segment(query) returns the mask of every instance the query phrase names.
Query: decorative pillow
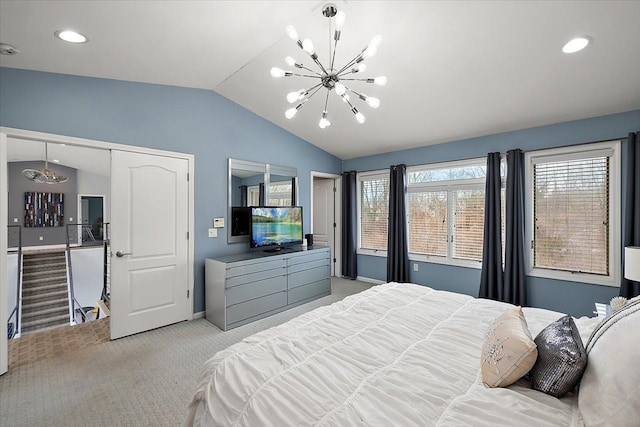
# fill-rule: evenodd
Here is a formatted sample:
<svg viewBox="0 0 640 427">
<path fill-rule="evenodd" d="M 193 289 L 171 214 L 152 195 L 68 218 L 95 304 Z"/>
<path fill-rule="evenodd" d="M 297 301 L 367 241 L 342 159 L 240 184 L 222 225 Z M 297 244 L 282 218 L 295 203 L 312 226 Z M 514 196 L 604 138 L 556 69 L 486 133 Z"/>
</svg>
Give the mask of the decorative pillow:
<svg viewBox="0 0 640 427">
<path fill-rule="evenodd" d="M 603 427 L 607 426 L 626 427 L 637 426 L 640 419 L 640 372 L 638 365 L 640 350 L 640 300 L 632 300 L 625 307 L 603 320 L 593 332 L 587 344 L 588 363 L 581 382 L 579 392 L 579 406 L 585 427 Z"/>
<path fill-rule="evenodd" d="M 571 316 L 567 315 L 550 324 L 537 335 L 534 341 L 537 346 L 538 356 L 534 366 L 529 373 L 532 388 L 559 398 L 574 389 L 581 379 L 587 364 L 587 355 L 578 330 Z"/>
<path fill-rule="evenodd" d="M 489 387 L 505 387 L 510 385 L 526 374 L 533 366 L 537 357 L 537 349 L 530 333 L 521 307 L 515 307 L 506 311 L 497 318 L 487 332 L 485 341 L 482 348 L 481 361 L 481 373 L 483 383 Z"/>
</svg>

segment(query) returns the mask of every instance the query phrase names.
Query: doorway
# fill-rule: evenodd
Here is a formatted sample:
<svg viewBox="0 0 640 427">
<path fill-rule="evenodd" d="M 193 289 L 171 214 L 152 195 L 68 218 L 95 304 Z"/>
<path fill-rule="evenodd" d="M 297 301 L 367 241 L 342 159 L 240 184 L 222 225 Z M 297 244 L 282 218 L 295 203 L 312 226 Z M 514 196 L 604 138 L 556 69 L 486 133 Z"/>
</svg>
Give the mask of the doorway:
<svg viewBox="0 0 640 427">
<path fill-rule="evenodd" d="M 193 180 L 189 181 L 188 177 L 193 176 L 194 162 L 193 155 L 104 142 L 10 128 L 0 128 L 0 230 L 6 230 L 8 214 L 7 185 L 7 139 L 26 141 L 39 141 L 91 151 L 91 149 L 106 150 L 111 153 L 119 152 L 130 156 L 126 158 L 133 158 L 137 155 L 146 155 L 148 159 L 176 159 L 187 165 L 183 174 L 185 191 L 186 196 L 180 201 L 186 212 L 186 220 L 179 224 L 182 235 L 194 236 L 194 187 Z M 194 241 L 187 238 L 180 267 L 187 273 L 179 280 L 184 291 L 179 293 L 187 302 L 180 305 L 184 308 L 177 321 L 193 319 L 192 297 L 194 282 L 193 274 L 194 254 Z M 9 318 L 6 303 L 8 290 L 8 279 L 6 274 L 8 241 L 6 232 L 1 232 L 0 237 L 0 272 L 0 302 L 0 318 Z M 103 194 L 96 193 L 83 192 L 83 195 L 102 198 L 102 219 L 108 219 L 119 213 L 122 219 L 122 212 L 128 210 L 132 205 L 121 200 L 119 204 L 110 202 L 105 203 L 104 194 L 109 194 L 108 187 Z M 6 372 L 8 365 L 7 352 L 8 348 L 7 334 L 3 332 L 0 336 L 0 374 Z M 147 279 L 142 286 L 135 289 L 136 302 L 140 305 L 141 300 L 147 305 L 157 301 L 153 298 L 147 299 L 143 298 L 149 287 Z M 87 208 L 84 218 L 89 220 L 90 227 L 92 218 L 97 221 L 91 214 L 91 201 L 87 201 Z M 165 325 L 146 321 L 142 325 L 146 330 Z M 131 248 L 123 244 L 122 253 L 130 252 Z M 80 202 L 76 210 L 82 217 L 82 207 Z M 100 236 L 100 229 L 92 229 L 91 232 Z M 139 175 L 143 182 L 150 174 Z M 119 260 L 119 264 L 124 266 L 123 258 L 112 258 Z M 120 238 L 117 243 L 124 243 L 124 239 Z M 146 198 L 136 198 L 144 203 Z M 160 182 L 154 176 L 151 181 Z M 165 230 L 162 226 L 153 230 Z M 111 322 L 115 314 L 112 310 Z M 153 164 L 147 168 L 153 170 Z M 112 282 L 112 286 L 121 286 Z M 99 206 L 92 210 L 99 211 Z M 132 332 L 127 330 L 124 335 Z M 115 221 L 109 221 L 115 225 Z M 71 216 L 68 221 L 72 222 Z"/>
<path fill-rule="evenodd" d="M 340 187 L 341 179 L 340 175 L 311 171 L 311 232 L 313 235 L 313 243 L 328 246 L 330 247 L 332 259 L 331 268 L 331 276 L 341 276 L 341 264 L 340 260 L 341 238 L 341 222 Z"/>
<path fill-rule="evenodd" d="M 106 214 L 105 195 L 92 195 L 78 194 L 78 221 L 81 225 L 81 231 L 79 234 L 79 245 L 88 245 L 101 243 L 104 239 L 105 230 L 104 225 Z"/>
</svg>

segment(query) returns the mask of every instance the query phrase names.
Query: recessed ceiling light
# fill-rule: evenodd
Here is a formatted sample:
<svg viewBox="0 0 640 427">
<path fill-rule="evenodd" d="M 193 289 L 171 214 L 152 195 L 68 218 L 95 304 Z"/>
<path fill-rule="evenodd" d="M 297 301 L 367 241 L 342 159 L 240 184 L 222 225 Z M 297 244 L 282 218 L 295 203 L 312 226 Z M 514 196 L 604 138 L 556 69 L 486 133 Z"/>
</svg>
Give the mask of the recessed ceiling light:
<svg viewBox="0 0 640 427">
<path fill-rule="evenodd" d="M 562 49 L 563 53 L 574 53 L 579 51 L 583 49 L 590 43 L 591 39 L 590 37 L 585 36 L 583 37 L 578 37 L 571 40 L 564 45 Z"/>
<path fill-rule="evenodd" d="M 71 30 L 58 30 L 53 34 L 58 38 L 64 41 L 72 43 L 84 43 L 88 41 L 87 37 L 81 34 Z"/>
</svg>

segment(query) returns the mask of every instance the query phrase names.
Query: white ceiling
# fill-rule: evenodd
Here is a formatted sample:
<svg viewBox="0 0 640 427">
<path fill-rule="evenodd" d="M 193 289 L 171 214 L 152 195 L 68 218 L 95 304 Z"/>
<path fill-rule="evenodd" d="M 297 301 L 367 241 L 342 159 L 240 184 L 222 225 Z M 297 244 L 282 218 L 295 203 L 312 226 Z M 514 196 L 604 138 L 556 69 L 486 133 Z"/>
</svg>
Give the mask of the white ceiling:
<svg viewBox="0 0 640 427">
<path fill-rule="evenodd" d="M 494 1 L 439 2 L 433 1 L 333 1 L 347 15 L 336 57 L 339 66 L 363 49 L 375 34 L 382 34 L 383 42 L 364 76 L 387 75 L 389 83 L 384 88 L 356 81 L 351 87 L 382 100 L 381 107 L 375 111 L 357 100 L 356 106 L 368 117 L 365 125 L 358 125 L 348 107 L 331 94 L 328 110 L 332 126 L 322 131 L 318 126 L 325 95 L 315 95 L 291 121 L 283 116 L 289 107 L 285 93 L 305 87 L 309 79 L 295 78 L 272 79 L 268 71 L 274 66 L 288 69 L 283 57 L 290 55 L 310 66 L 310 60 L 285 34 L 285 26 L 292 23 L 303 38 L 312 38 L 322 62 L 328 63 L 328 20 L 321 15 L 322 1 L 0 1 L 0 42 L 14 45 L 21 53 L 14 56 L 0 56 L 0 66 L 213 90 L 317 146 L 344 159 L 583 118 L 640 109 L 640 1 Z M 89 37 L 89 43 L 71 46 L 52 37 L 55 30 L 73 28 Z M 584 51 L 571 55 L 561 53 L 563 43 L 577 35 L 590 35 L 594 42 Z"/>
</svg>

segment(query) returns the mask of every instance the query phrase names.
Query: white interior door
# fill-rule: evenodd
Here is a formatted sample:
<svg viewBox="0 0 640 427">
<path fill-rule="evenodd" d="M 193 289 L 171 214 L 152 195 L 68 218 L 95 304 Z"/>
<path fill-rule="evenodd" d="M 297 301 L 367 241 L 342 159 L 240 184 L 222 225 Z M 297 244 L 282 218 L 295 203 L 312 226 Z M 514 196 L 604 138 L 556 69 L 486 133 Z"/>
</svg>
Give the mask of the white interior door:
<svg viewBox="0 0 640 427">
<path fill-rule="evenodd" d="M 114 339 L 189 319 L 188 240 L 188 161 L 184 159 L 112 150 L 111 173 L 111 251 L 111 338 Z"/>
<path fill-rule="evenodd" d="M 335 258 L 335 202 L 334 179 L 324 178 L 314 178 L 313 183 L 313 239 L 314 243 L 331 247 L 332 258 Z M 335 276 L 335 263 L 331 261 L 331 275 Z"/>
</svg>

